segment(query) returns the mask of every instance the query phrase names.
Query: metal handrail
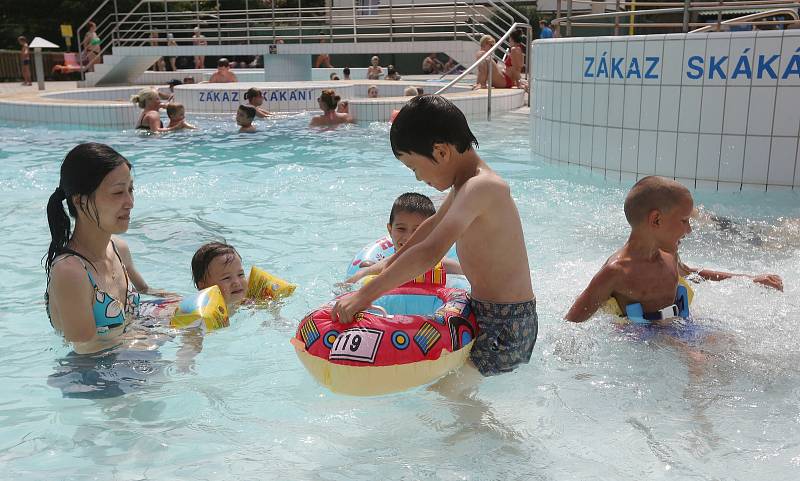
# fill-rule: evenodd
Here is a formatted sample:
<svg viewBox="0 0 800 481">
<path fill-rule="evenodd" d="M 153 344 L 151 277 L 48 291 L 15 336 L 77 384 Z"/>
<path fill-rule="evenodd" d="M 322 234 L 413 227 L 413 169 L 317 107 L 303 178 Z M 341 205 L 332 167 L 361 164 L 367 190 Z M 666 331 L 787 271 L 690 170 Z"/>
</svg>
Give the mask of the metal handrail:
<svg viewBox="0 0 800 481">
<path fill-rule="evenodd" d="M 499 49 L 508 39 L 515 30 L 522 28 L 526 28 L 526 44 L 525 48 L 526 62 L 526 79 L 530 82 L 530 63 L 529 59 L 532 28 L 529 24 L 517 22 L 513 24 L 503 36 L 497 41 L 493 47 L 488 50 L 477 60 L 463 72 L 443 87 L 435 92 L 436 95 L 441 95 L 475 69 L 482 63 L 494 56 L 495 51 Z M 487 88 L 487 120 L 491 120 L 491 100 L 493 68 L 490 65 L 488 69 Z M 530 95 L 527 101 L 528 106 L 530 106 Z"/>
<path fill-rule="evenodd" d="M 787 15 L 796 20 L 800 19 L 800 16 L 797 11 L 789 8 L 781 8 L 750 14 L 720 22 L 720 25 L 725 25 L 754 24 L 749 21 L 764 17 L 769 17 L 777 15 Z M 693 30 L 688 33 L 699 33 L 711 30 L 717 26 L 715 25 L 709 25 Z M 778 22 L 766 22 L 770 24 L 785 23 L 785 22 L 780 21 Z"/>
</svg>

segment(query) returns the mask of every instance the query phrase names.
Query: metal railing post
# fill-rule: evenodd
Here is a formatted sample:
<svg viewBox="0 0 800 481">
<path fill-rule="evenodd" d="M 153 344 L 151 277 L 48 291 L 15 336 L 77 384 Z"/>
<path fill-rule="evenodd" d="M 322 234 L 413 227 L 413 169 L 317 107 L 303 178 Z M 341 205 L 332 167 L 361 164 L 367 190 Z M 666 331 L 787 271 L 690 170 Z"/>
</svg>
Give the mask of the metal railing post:
<svg viewBox="0 0 800 481">
<path fill-rule="evenodd" d="M 119 29 L 118 8 L 117 0 L 114 0 L 114 9 L 115 23 L 114 28 L 112 31 L 112 45 L 116 46 L 117 41 L 119 36 L 118 27 Z"/>
<path fill-rule="evenodd" d="M 151 6 L 149 2 L 147 3 L 148 9 L 148 28 L 149 32 L 153 32 L 152 17 L 152 15 Z"/>
<path fill-rule="evenodd" d="M 164 17 L 165 25 L 164 27 L 166 32 L 169 33 L 169 26 L 168 1 L 164 0 Z"/>
<path fill-rule="evenodd" d="M 389 0 L 389 34 L 390 42 L 394 41 L 393 40 L 393 28 L 394 24 L 393 17 L 393 7 L 392 0 Z"/>
<path fill-rule="evenodd" d="M 276 35 L 275 14 L 275 2 L 271 2 L 271 10 L 272 16 L 271 20 L 272 28 L 272 44 L 276 44 Z"/>
<path fill-rule="evenodd" d="M 491 121 L 491 100 L 492 94 L 493 72 L 494 63 L 493 56 L 491 56 L 485 60 L 488 69 L 487 82 L 487 121 Z"/>
<path fill-rule="evenodd" d="M 216 1 L 217 23 L 217 33 L 218 45 L 222 45 L 221 34 L 221 13 L 219 0 Z"/>
<path fill-rule="evenodd" d="M 614 19 L 614 36 L 619 36 L 619 16 L 615 16 Z M 620 0 L 616 0 L 616 12 L 619 12 L 620 8 Z M 688 2 L 690 0 L 684 0 Z"/>
<path fill-rule="evenodd" d="M 333 15 L 332 13 L 333 9 L 333 1 L 335 0 L 328 0 L 329 8 L 329 42 L 333 44 L 333 23 L 332 19 Z"/>
<path fill-rule="evenodd" d="M 457 40 L 457 0 L 453 0 L 453 8 L 454 6 L 453 13 L 453 40 Z"/>
<path fill-rule="evenodd" d="M 411 0 L 411 39 L 412 43 L 414 41 L 415 25 L 416 24 L 415 17 L 415 11 L 414 0 Z"/>
<path fill-rule="evenodd" d="M 533 30 L 530 24 L 526 29 L 526 48 L 524 53 L 526 62 L 526 78 L 528 85 L 528 94 L 527 105 L 529 108 L 531 104 L 532 84 L 531 60 L 532 50 L 532 34 Z"/>
<path fill-rule="evenodd" d="M 353 3 L 352 9 L 353 29 L 353 39 L 354 43 L 357 43 L 357 36 L 356 15 L 356 9 L 355 0 Z"/>
<path fill-rule="evenodd" d="M 684 0 L 683 23 L 682 30 L 684 33 L 688 33 L 689 29 L 689 14 L 690 0 Z"/>
<path fill-rule="evenodd" d="M 567 0 L 567 18 L 566 35 L 567 37 L 571 37 L 572 31 L 572 0 Z"/>
<path fill-rule="evenodd" d="M 721 31 L 722 13 L 722 8 L 721 9 L 717 12 L 717 16 L 716 31 L 719 32 Z M 721 7 L 724 5 L 722 0 L 720 0 L 719 4 L 720 6 Z"/>
<path fill-rule="evenodd" d="M 247 43 L 249 46 L 250 42 L 250 33 L 249 4 L 249 0 L 245 0 L 245 13 L 246 29 Z"/>
<path fill-rule="evenodd" d="M 556 18 L 560 19 L 561 17 L 562 9 L 561 11 L 562 0 L 556 0 L 557 5 L 556 14 Z M 556 26 L 557 30 L 558 29 L 556 37 L 561 37 L 561 22 L 559 21 Z"/>
<path fill-rule="evenodd" d="M 300 36 L 299 41 L 302 45 L 303 39 L 302 17 L 302 0 L 298 0 L 298 7 L 299 35 Z"/>
</svg>

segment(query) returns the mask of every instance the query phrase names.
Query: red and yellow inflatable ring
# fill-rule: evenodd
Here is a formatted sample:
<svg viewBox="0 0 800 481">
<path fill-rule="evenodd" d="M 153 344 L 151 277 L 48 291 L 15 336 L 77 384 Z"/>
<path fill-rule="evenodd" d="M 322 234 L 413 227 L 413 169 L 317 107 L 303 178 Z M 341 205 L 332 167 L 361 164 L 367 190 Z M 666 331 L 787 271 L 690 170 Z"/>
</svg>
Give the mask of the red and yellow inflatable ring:
<svg viewBox="0 0 800 481">
<path fill-rule="evenodd" d="M 352 324 L 342 324 L 331 320 L 331 312 L 335 300 L 312 312 L 301 321 L 292 342 L 300 359 L 311 374 L 323 385 L 336 392 L 353 395 L 374 395 L 390 393 L 429 383 L 461 366 L 467 359 L 478 329 L 465 291 L 427 283 L 417 284 L 410 283 L 388 292 L 374 303 L 388 311 L 387 315 L 375 309 L 359 313 Z"/>
</svg>

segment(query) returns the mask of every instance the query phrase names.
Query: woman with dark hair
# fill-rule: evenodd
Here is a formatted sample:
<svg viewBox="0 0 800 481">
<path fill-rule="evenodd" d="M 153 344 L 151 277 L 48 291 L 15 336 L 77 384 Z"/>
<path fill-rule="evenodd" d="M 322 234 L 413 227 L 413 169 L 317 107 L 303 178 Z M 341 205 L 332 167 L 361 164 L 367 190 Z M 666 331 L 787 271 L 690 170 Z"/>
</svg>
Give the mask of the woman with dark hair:
<svg viewBox="0 0 800 481">
<path fill-rule="evenodd" d="M 333 89 L 324 89 L 317 100 L 320 107 L 323 112 L 322 115 L 316 116 L 311 119 L 310 126 L 329 126 L 347 123 L 353 123 L 353 119 L 349 114 L 337 112 L 337 108 L 341 98 L 337 95 Z"/>
<path fill-rule="evenodd" d="M 45 295 L 47 312 L 52 326 L 73 344 L 74 351 L 80 354 L 98 352 L 119 345 L 127 325 L 138 310 L 139 296 L 135 284 L 144 292 L 154 294 L 135 270 L 127 244 L 113 235 L 127 232 L 134 203 L 131 164 L 111 147 L 97 143 L 85 143 L 77 146 L 68 153 L 61 166 L 59 185 L 51 195 L 47 205 L 47 216 L 52 239 L 46 257 L 47 286 Z M 75 219 L 75 228 L 72 232 L 69 215 Z"/>
</svg>

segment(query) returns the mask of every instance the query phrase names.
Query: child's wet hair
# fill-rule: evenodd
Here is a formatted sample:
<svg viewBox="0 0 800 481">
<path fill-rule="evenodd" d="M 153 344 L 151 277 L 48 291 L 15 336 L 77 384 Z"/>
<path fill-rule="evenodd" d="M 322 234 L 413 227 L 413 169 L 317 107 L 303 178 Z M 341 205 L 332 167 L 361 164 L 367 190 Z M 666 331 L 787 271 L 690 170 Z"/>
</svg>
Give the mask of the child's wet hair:
<svg viewBox="0 0 800 481">
<path fill-rule="evenodd" d="M 255 88 L 249 88 L 245 93 L 243 98 L 246 100 L 257 98 L 263 95 L 261 91 L 259 89 Z"/>
<path fill-rule="evenodd" d="M 184 105 L 179 103 L 169 103 L 166 108 L 166 112 L 169 118 L 172 118 L 180 113 L 185 111 Z"/>
<path fill-rule="evenodd" d="M 403 153 L 414 153 L 428 157 L 435 162 L 433 155 L 433 146 L 437 143 L 445 143 L 453 145 L 460 154 L 474 147 L 478 148 L 478 142 L 470 129 L 463 113 L 449 100 L 439 95 L 429 94 L 414 97 L 407 102 L 397 115 L 390 129 L 390 141 L 393 153 L 397 158 Z"/>
<path fill-rule="evenodd" d="M 624 204 L 624 213 L 629 224 L 634 227 L 644 221 L 652 210 L 658 210 L 667 213 L 681 201 L 687 198 L 691 199 L 691 194 L 685 186 L 674 180 L 658 176 L 647 176 L 636 182 L 627 195 Z"/>
<path fill-rule="evenodd" d="M 255 107 L 247 105 L 239 105 L 238 110 L 246 115 L 247 118 L 251 121 L 255 119 L 256 115 L 256 111 Z"/>
<path fill-rule="evenodd" d="M 327 108 L 327 110 L 335 110 L 341 98 L 337 95 L 333 89 L 326 89 L 322 91 L 319 99 Z"/>
<path fill-rule="evenodd" d="M 232 246 L 223 242 L 211 242 L 203 245 L 196 251 L 191 260 L 191 264 L 194 286 L 199 288 L 198 284 L 205 279 L 208 273 L 208 269 L 211 262 L 217 257 L 224 256 L 226 265 L 231 263 L 237 256 L 240 261 L 241 256 L 236 249 Z"/>
<path fill-rule="evenodd" d="M 393 224 L 396 214 L 401 212 L 424 215 L 426 218 L 434 215 L 436 211 L 433 203 L 431 199 L 423 194 L 415 193 L 404 193 L 397 198 L 394 202 L 390 213 L 389 224 Z"/>
</svg>

